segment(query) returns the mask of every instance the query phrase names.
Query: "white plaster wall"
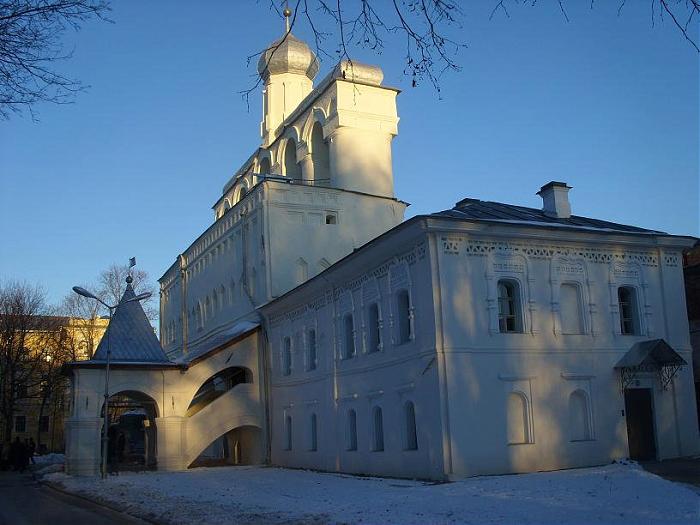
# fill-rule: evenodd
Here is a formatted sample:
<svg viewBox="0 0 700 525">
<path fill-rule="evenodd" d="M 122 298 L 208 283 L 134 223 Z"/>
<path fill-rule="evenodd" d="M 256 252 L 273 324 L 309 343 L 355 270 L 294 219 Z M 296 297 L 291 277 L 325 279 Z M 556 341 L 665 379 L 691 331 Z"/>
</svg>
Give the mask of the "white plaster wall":
<svg viewBox="0 0 700 525">
<path fill-rule="evenodd" d="M 272 462 L 280 465 L 359 473 L 442 479 L 442 442 L 440 426 L 437 367 L 435 363 L 433 318 L 430 306 L 430 282 L 418 277 L 429 270 L 423 247 L 416 247 L 407 254 L 405 250 L 411 245 L 404 245 L 398 258 L 386 260 L 387 254 L 377 250 L 367 259 L 360 258 L 343 266 L 347 269 L 328 274 L 327 283 L 299 289 L 290 299 L 275 305 L 275 309 L 290 312 L 277 317 L 273 315 L 269 330 L 269 341 L 271 368 L 271 418 Z M 398 344 L 396 336 L 395 292 L 406 288 L 410 290 L 413 308 L 413 337 L 408 343 Z M 368 330 L 366 308 L 375 301 L 379 301 L 382 320 L 382 350 L 374 353 L 367 353 Z M 408 400 L 415 405 L 418 450 L 405 450 L 405 431 L 404 408 Z M 349 312 L 354 314 L 356 357 L 343 359 L 343 316 Z M 374 406 L 383 408 L 384 451 L 371 451 L 372 424 L 371 415 Z M 304 356 L 306 346 L 303 337 L 311 327 L 317 330 L 318 369 L 306 372 Z M 357 451 L 346 451 L 347 411 L 354 408 L 357 416 Z M 282 349 L 285 336 L 292 339 L 292 371 L 288 377 L 282 373 Z M 311 413 L 318 416 L 318 451 L 309 451 Z M 292 416 L 293 447 L 286 451 L 285 415 Z"/>
<path fill-rule="evenodd" d="M 663 337 L 687 362 L 691 362 L 682 294 L 682 275 L 652 245 L 583 234 L 579 245 L 576 233 L 562 235 L 523 231 L 518 235 L 504 227 L 501 232 L 491 227 L 487 235 L 453 231 L 435 234 L 437 270 L 433 276 L 442 292 L 442 317 L 453 476 L 544 470 L 605 463 L 628 454 L 623 398 L 615 365 L 635 342 Z M 662 392 L 658 379 L 648 380 L 653 387 L 658 451 L 660 458 L 694 454 L 699 450 L 697 426 L 691 424 L 694 407 L 691 371 L 689 366 L 675 379 L 673 389 Z M 520 283 L 524 333 L 502 334 L 493 322 L 499 311 L 494 290 L 499 278 L 515 279 Z M 583 293 L 584 335 L 567 335 L 558 330 L 556 287 L 567 281 L 579 282 Z M 506 406 L 508 392 L 515 390 L 527 393 L 530 403 L 532 444 L 507 445 Z M 582 442 L 571 442 L 567 398 L 577 388 L 590 394 L 594 440 Z M 634 336 L 620 335 L 616 290 L 622 284 L 637 287 L 642 334 Z"/>
</svg>

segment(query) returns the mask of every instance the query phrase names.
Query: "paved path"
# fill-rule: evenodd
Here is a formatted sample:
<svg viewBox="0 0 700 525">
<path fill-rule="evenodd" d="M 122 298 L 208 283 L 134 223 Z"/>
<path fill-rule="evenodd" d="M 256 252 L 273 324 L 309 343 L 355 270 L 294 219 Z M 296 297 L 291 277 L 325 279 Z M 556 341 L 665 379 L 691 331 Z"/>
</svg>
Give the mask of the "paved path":
<svg viewBox="0 0 700 525">
<path fill-rule="evenodd" d="M 66 495 L 36 482 L 28 472 L 21 474 L 10 472 L 0 472 L 0 525 L 80 525 L 84 524 L 95 525 L 143 524 L 146 523 L 121 513 L 110 510 L 77 497 Z"/>
</svg>

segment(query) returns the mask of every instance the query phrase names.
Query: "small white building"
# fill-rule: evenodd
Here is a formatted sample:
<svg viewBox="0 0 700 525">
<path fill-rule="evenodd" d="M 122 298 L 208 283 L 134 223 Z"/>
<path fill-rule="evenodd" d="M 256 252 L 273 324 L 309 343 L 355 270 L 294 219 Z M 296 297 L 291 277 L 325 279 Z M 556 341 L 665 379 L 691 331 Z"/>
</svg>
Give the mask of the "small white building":
<svg viewBox="0 0 700 525">
<path fill-rule="evenodd" d="M 552 181 L 541 188 L 541 210 L 464 198 L 452 209 L 403 221 L 406 204 L 394 197 L 390 142 L 397 133 L 396 89 L 384 86 L 380 68 L 342 61 L 314 88 L 319 62 L 306 44 L 289 35 L 273 43 L 263 54 L 258 68 L 264 83 L 260 146 L 232 177 L 213 206 L 215 222 L 187 248 L 161 278 L 161 346 L 143 343 L 145 329 L 135 302 L 121 304 L 113 323 L 110 392 L 125 410 L 146 412 L 144 427 L 144 465 L 173 470 L 220 460 L 234 464 L 259 462 L 332 471 L 439 479 L 595 465 L 624 457 L 664 459 L 700 453 L 683 283 L 681 253 L 694 239 L 572 215 L 566 183 Z M 69 473 L 94 474 L 99 470 L 102 397 L 104 391 L 106 350 L 101 347 L 93 361 L 71 364 L 73 400 L 67 447 Z"/>
</svg>

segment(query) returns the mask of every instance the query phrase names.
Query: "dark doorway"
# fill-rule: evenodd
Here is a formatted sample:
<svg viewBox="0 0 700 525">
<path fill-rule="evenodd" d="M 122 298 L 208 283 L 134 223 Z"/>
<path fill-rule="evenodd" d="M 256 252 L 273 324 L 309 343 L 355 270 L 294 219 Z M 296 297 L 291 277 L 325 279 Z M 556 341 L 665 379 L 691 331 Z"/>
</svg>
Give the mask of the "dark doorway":
<svg viewBox="0 0 700 525">
<path fill-rule="evenodd" d="M 641 388 L 639 389 L 631 389 L 625 390 L 625 402 L 626 418 L 630 458 L 637 460 L 651 460 L 656 459 L 656 450 L 652 403 L 652 396 L 651 389 Z"/>
<path fill-rule="evenodd" d="M 108 468 L 110 472 L 122 470 L 129 470 L 133 471 L 155 469 L 157 465 L 157 431 L 155 421 L 158 416 L 156 403 L 148 395 L 135 391 L 123 391 L 110 396 L 109 403 L 108 456 Z M 104 416 L 104 404 L 100 415 Z"/>
</svg>

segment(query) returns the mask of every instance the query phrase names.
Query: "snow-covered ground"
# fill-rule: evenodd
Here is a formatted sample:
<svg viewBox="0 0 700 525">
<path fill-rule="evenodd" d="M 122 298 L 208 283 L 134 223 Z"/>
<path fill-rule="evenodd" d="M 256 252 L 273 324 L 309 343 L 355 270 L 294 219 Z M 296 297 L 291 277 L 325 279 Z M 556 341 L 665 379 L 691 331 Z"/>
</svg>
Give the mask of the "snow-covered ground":
<svg viewBox="0 0 700 525">
<path fill-rule="evenodd" d="M 560 524 L 643 524 L 700 523 L 700 494 L 685 486 L 667 481 L 636 466 L 615 464 L 603 467 L 521 475 L 480 477 L 452 483 L 437 484 L 414 481 L 361 477 L 268 467 L 241 467 L 203 468 L 175 473 L 127 473 L 104 480 L 68 477 L 63 474 L 49 474 L 45 479 L 60 484 L 67 490 L 104 499 L 128 508 L 130 513 L 176 524 L 235 523 L 257 523 L 440 524 L 444 523 L 515 524 L 555 523 Z"/>
</svg>

